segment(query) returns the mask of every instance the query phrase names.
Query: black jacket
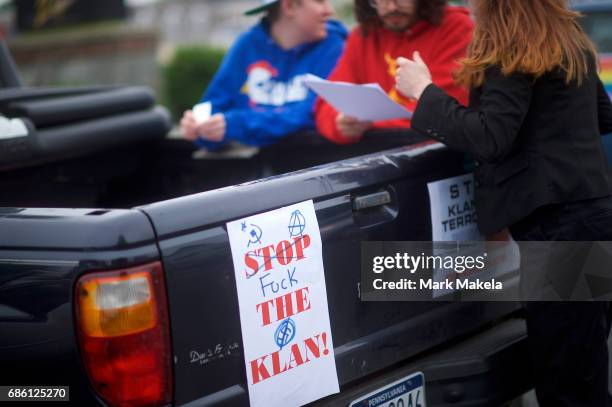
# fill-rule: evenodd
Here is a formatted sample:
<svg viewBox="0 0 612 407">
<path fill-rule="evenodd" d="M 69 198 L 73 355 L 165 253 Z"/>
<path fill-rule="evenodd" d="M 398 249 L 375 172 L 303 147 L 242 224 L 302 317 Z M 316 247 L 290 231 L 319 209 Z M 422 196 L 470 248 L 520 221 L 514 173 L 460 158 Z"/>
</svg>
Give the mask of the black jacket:
<svg viewBox="0 0 612 407">
<path fill-rule="evenodd" d="M 470 107 L 466 108 L 433 84 L 427 87 L 420 99 L 412 119 L 412 128 L 445 144 L 454 149 L 471 154 L 476 158 L 476 203 L 480 231 L 485 234 L 497 232 L 524 218 L 537 208 L 550 203 L 562 203 L 607 196 L 611 193 L 607 164 L 600 135 L 612 132 L 612 109 L 610 101 L 596 72 L 595 63 L 591 60 L 592 70 L 579 87 L 576 82 L 566 85 L 564 73 L 560 71 L 550 72 L 537 79 L 525 74 L 503 75 L 498 67 L 488 68 L 483 86 L 470 92 Z"/>
</svg>

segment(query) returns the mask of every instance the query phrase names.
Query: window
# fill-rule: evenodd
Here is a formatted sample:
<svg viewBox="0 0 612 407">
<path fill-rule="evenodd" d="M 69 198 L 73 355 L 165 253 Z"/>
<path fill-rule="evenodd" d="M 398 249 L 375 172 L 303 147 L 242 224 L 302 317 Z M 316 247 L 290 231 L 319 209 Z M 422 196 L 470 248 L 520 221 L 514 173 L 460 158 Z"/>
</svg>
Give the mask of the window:
<svg viewBox="0 0 612 407">
<path fill-rule="evenodd" d="M 612 53 L 612 11 L 605 11 L 607 12 L 590 13 L 592 14 L 585 13 L 581 22 L 586 32 L 594 42 L 599 52 L 604 53 Z"/>
</svg>

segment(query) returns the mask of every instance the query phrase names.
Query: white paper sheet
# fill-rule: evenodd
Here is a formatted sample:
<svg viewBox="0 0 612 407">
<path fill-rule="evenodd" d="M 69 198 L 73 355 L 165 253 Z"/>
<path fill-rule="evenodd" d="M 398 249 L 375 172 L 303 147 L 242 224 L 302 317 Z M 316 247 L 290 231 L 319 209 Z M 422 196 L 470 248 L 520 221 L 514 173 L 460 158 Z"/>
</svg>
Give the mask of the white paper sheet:
<svg viewBox="0 0 612 407">
<path fill-rule="evenodd" d="M 211 102 L 205 102 L 197 104 L 193 107 L 193 114 L 195 119 L 198 124 L 200 124 L 208 120 L 211 116 L 212 110 L 212 106 Z"/>
<path fill-rule="evenodd" d="M 473 281 L 480 279 L 484 281 L 501 276 L 505 273 L 517 270 L 520 264 L 520 258 L 519 247 L 508 233 L 505 246 L 501 244 L 502 239 L 500 235 L 495 236 L 496 245 L 489 247 L 477 228 L 477 218 L 474 195 L 475 191 L 474 175 L 471 173 L 459 176 L 428 183 L 430 201 L 432 228 L 432 240 L 438 242 L 469 241 L 473 242 L 482 241 L 482 246 L 472 246 L 474 251 L 473 257 L 486 253 L 487 259 L 487 266 L 485 270 L 477 272 L 472 271 L 460 276 L 452 270 L 442 268 L 433 270 L 433 278 L 434 282 L 453 281 L 457 278 Z M 457 290 L 451 289 L 440 289 L 433 292 L 435 298 Z M 434 255 L 443 256 L 451 253 L 438 250 L 434 250 Z M 470 254 L 465 246 L 462 251 L 465 256 Z"/>
<path fill-rule="evenodd" d="M 345 115 L 353 117 L 363 121 L 378 121 L 396 119 L 411 119 L 412 113 L 391 99 L 378 84 L 357 84 L 342 82 L 335 82 L 324 80 L 314 75 L 308 75 L 303 83 L 324 99 L 337 110 Z"/>
<path fill-rule="evenodd" d="M 227 224 L 235 272 L 248 388 L 251 407 L 273 407 L 300 406 L 339 391 L 330 323 L 322 257 L 322 244 L 313 201 L 308 201 L 231 222 Z"/>
<path fill-rule="evenodd" d="M 474 198 L 474 177 L 472 173 L 428 183 L 428 188 L 431 205 L 432 241 L 476 241 L 482 239 L 477 226 L 477 219 Z"/>
</svg>

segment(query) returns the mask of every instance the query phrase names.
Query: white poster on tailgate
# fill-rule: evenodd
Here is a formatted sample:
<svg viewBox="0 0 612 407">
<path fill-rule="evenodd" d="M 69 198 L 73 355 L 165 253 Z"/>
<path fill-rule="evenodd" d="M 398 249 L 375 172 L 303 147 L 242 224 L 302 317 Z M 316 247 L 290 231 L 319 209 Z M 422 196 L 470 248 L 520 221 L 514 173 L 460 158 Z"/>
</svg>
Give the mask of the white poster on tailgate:
<svg viewBox="0 0 612 407">
<path fill-rule="evenodd" d="M 472 173 L 460 176 L 428 183 L 429 194 L 431 205 L 432 241 L 465 241 L 470 240 L 474 241 L 482 239 L 477 226 L 477 219 L 474 196 L 474 177 Z"/>
<path fill-rule="evenodd" d="M 478 230 L 475 200 L 475 183 L 473 173 L 433 182 L 428 184 L 431 211 L 432 231 L 432 240 L 438 242 L 450 242 L 471 241 L 470 246 L 462 246 L 461 255 L 486 256 L 486 268 L 482 270 L 468 269 L 459 274 L 452 270 L 441 268 L 433 270 L 433 282 L 455 281 L 459 279 L 465 279 L 473 281 L 480 279 L 484 281 L 493 278 L 500 278 L 507 272 L 517 273 L 519 267 L 520 257 L 518 246 L 507 231 L 490 236 L 485 239 Z M 439 247 L 434 250 L 434 254 L 440 256 L 448 255 L 453 256 L 457 255 L 456 248 L 451 246 L 448 252 Z M 449 289 L 434 290 L 434 298 L 456 291 Z M 489 238 L 496 243 L 490 245 L 486 244 Z"/>
<path fill-rule="evenodd" d="M 232 253 L 238 297 L 248 389 L 251 406 L 299 406 L 338 392 L 339 388 L 330 325 L 322 256 L 322 244 L 313 201 L 309 201 L 242 219 L 227 224 Z"/>
<path fill-rule="evenodd" d="M 474 177 L 472 173 L 428 183 L 432 228 L 432 241 L 437 242 L 470 241 L 481 241 L 482 237 L 478 230 L 474 194 Z M 434 282 L 443 283 L 447 281 L 454 283 L 459 275 L 452 270 L 443 268 L 435 268 L 432 277 Z M 433 297 L 437 298 L 452 293 L 456 289 L 444 288 L 433 290 Z M 446 251 L 439 247 L 435 247 L 433 254 L 438 256 L 455 255 L 454 250 Z"/>
</svg>

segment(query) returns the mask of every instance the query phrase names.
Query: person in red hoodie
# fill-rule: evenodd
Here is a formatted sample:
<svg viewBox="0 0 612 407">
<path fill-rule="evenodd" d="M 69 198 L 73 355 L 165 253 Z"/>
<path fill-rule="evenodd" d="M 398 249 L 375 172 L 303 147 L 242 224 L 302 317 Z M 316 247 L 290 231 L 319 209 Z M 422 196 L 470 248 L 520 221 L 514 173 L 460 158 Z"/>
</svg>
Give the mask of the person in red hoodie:
<svg viewBox="0 0 612 407">
<path fill-rule="evenodd" d="M 466 8 L 448 6 L 446 0 L 355 0 L 356 17 L 359 24 L 350 34 L 346 43 L 344 52 L 328 79 L 332 81 L 340 81 L 360 84 L 367 83 L 378 83 L 392 99 L 401 104 L 411 111 L 415 110 L 416 102 L 405 97 L 398 93 L 395 87 L 395 77 L 397 68 L 396 59 L 403 55 L 411 55 L 418 50 L 431 71 L 434 83 L 465 105 L 468 97 L 467 91 L 453 80 L 453 71 L 459 67 L 459 60 L 465 56 L 472 36 L 473 23 Z M 410 128 L 410 120 L 394 120 L 379 122 L 363 122 L 340 113 L 322 99 L 318 99 L 315 108 L 317 130 L 331 141 L 340 144 L 346 144 L 358 141 L 369 128 Z"/>
</svg>

